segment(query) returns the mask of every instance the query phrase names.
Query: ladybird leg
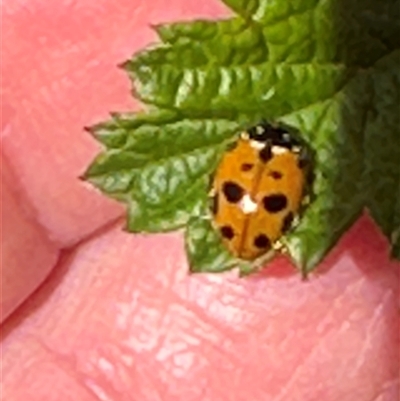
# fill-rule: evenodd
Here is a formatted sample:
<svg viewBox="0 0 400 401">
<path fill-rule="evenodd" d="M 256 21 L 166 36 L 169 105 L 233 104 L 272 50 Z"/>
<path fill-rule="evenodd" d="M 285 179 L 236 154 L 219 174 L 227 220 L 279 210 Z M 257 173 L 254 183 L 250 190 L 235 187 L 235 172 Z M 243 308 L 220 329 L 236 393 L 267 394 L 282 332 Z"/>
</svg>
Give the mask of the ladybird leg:
<svg viewBox="0 0 400 401">
<path fill-rule="evenodd" d="M 296 215 L 293 220 L 291 226 L 291 228 L 294 228 L 299 225 L 300 221 L 300 217 L 297 215 Z"/>
<path fill-rule="evenodd" d="M 298 164 L 299 168 L 303 169 L 309 165 L 310 161 L 310 155 L 307 149 L 303 147 L 298 151 L 300 152 L 295 152 L 299 154 L 298 159 Z"/>
<path fill-rule="evenodd" d="M 252 261 L 252 266 L 253 268 L 252 273 L 261 270 L 265 266 L 267 262 L 271 261 L 275 255 L 274 256 L 274 251 L 273 246 L 268 252 L 255 259 L 256 260 Z"/>
<path fill-rule="evenodd" d="M 276 251 L 284 254 L 288 253 L 288 250 L 286 246 L 282 240 L 277 240 L 272 244 L 272 248 Z"/>
<path fill-rule="evenodd" d="M 311 200 L 310 195 L 305 195 L 303 199 L 302 200 L 301 204 L 302 206 L 306 206 L 309 205 Z"/>
</svg>

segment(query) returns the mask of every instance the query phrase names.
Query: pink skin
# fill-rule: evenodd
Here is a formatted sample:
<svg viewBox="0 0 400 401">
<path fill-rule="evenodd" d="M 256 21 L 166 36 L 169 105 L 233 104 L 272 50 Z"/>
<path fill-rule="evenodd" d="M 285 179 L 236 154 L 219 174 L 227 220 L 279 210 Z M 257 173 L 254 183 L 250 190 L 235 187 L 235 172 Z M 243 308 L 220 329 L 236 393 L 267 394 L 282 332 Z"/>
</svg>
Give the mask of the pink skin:
<svg viewBox="0 0 400 401">
<path fill-rule="evenodd" d="M 388 261 L 388 243 L 367 216 L 362 217 L 345 236 L 309 282 L 303 283 L 284 258 L 277 259 L 268 271 L 247 279 L 238 279 L 234 273 L 219 275 L 188 275 L 181 234 L 145 236 L 125 234 L 121 229 L 123 208 L 76 179 L 99 150 L 98 144 L 82 130 L 83 126 L 106 118 L 108 110 L 130 110 L 139 106 L 130 98 L 128 78 L 114 66 L 156 38 L 148 24 L 192 18 L 229 16 L 229 11 L 215 0 L 142 0 L 92 0 L 53 2 L 42 0 L 6 0 L 2 5 L 2 71 L 3 85 L 2 114 L 2 275 L 2 318 L 2 399 L 15 401 L 102 400 L 131 401 L 397 401 L 399 394 L 399 263 Z"/>
</svg>

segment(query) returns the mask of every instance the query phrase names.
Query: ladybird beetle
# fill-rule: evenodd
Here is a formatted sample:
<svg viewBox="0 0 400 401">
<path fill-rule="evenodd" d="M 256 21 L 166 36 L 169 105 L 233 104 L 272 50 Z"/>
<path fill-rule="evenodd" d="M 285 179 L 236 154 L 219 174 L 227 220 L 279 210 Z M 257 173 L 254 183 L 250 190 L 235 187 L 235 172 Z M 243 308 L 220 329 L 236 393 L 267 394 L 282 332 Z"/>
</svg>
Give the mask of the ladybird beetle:
<svg viewBox="0 0 400 401">
<path fill-rule="evenodd" d="M 234 256 L 246 260 L 254 260 L 263 255 L 277 245 L 281 236 L 290 229 L 305 199 L 307 183 L 307 172 L 310 160 L 307 148 L 292 134 L 285 129 L 264 122 L 242 133 L 239 138 L 230 149 L 226 151 L 213 177 L 211 190 L 212 204 L 213 224 L 222 236 L 222 240 Z"/>
</svg>

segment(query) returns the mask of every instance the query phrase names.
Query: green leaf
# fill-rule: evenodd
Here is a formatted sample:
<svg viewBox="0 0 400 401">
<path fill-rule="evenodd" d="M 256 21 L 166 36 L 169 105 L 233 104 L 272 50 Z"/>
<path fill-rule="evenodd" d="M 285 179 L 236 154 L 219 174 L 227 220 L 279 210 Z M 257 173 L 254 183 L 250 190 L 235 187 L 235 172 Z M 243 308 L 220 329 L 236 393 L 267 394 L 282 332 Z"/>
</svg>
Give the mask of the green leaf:
<svg viewBox="0 0 400 401">
<path fill-rule="evenodd" d="M 363 150 L 362 146 L 364 125 L 370 97 L 367 89 L 368 81 L 366 75 L 361 74 L 354 79 L 339 93 L 333 98 L 324 102 L 283 117 L 283 122 L 297 127 L 303 134 L 305 138 L 315 148 L 315 176 L 313 190 L 315 199 L 310 206 L 296 229 L 287 239 L 287 244 L 292 257 L 301 270 L 310 271 L 318 264 L 338 240 L 344 231 L 352 224 L 362 211 L 365 199 L 360 184 L 363 173 Z"/>
<path fill-rule="evenodd" d="M 268 46 L 272 59 L 277 61 L 282 60 L 289 62 L 311 61 L 316 62 L 324 61 L 337 62 L 344 62 L 348 65 L 369 66 L 389 51 L 398 47 L 398 39 L 400 32 L 400 3 L 396 0 L 333 0 L 327 1 L 309 0 L 225 0 L 223 1 L 247 21 L 255 22 L 265 27 L 265 33 L 268 40 Z"/>
<path fill-rule="evenodd" d="M 209 213 L 205 209 L 201 217 L 195 217 L 189 221 L 185 233 L 185 246 L 191 272 L 201 272 L 205 271 L 214 273 L 221 272 L 234 268 L 238 268 L 241 276 L 245 276 L 258 270 L 260 265 L 254 264 L 234 258 L 223 245 L 220 237 L 211 225 Z"/>
<path fill-rule="evenodd" d="M 400 217 L 399 74 L 400 0 L 223 0 L 239 15 L 228 20 L 184 22 L 155 26 L 162 43 L 135 55 L 123 65 L 133 82 L 133 94 L 148 106 L 146 113 L 115 115 L 110 120 L 92 127 L 91 132 L 106 147 L 87 170 L 85 177 L 104 192 L 125 202 L 128 207 L 128 230 L 138 232 L 156 232 L 185 227 L 186 248 L 191 270 L 217 272 L 237 267 L 243 275 L 253 272 L 257 266 L 234 259 L 222 245 L 208 218 L 207 195 L 209 180 L 225 147 L 240 130 L 263 119 L 280 121 L 300 131 L 314 153 L 313 201 L 305 211 L 299 225 L 284 238 L 294 263 L 305 273 L 313 270 L 366 207 L 392 243 L 392 256 L 400 258 Z"/>
<path fill-rule="evenodd" d="M 188 116 L 208 116 L 222 118 L 234 118 L 242 120 L 249 117 L 258 118 L 263 114 L 267 119 L 276 118 L 293 110 L 297 110 L 331 97 L 345 84 L 352 75 L 352 71 L 348 71 L 344 65 L 318 65 L 298 64 L 298 65 L 266 63 L 258 65 L 184 69 L 166 64 L 162 68 L 155 68 L 151 69 L 146 66 L 141 66 L 133 71 L 136 78 L 136 88 L 142 101 L 164 108 L 168 107 L 178 109 Z"/>
<path fill-rule="evenodd" d="M 129 204 L 128 230 L 138 232 L 145 231 L 149 232 L 166 231 L 178 228 L 186 224 L 192 214 L 198 214 L 205 197 L 210 175 L 226 145 L 238 129 L 237 123 L 224 120 L 179 120 L 175 113 L 159 113 L 157 122 L 145 115 L 138 115 L 137 119 L 116 115 L 111 121 L 93 127 L 94 135 L 101 137 L 103 143 L 108 144 L 109 148 L 98 156 L 86 172 L 85 178 L 105 192 Z M 117 141 L 121 148 L 113 148 Z M 119 140 L 112 140 L 114 133 Z"/>
<path fill-rule="evenodd" d="M 215 22 L 205 21 L 197 21 L 190 23 L 178 23 L 154 27 L 161 39 L 165 42 L 164 46 L 140 52 L 122 66 L 129 71 L 144 70 L 155 67 L 160 64 L 177 65 L 181 68 L 197 68 L 208 65 L 239 65 L 249 61 L 255 64 L 263 62 L 268 58 L 268 52 L 263 31 L 261 27 L 254 26 L 250 27 L 246 22 L 239 18 Z"/>
<path fill-rule="evenodd" d="M 237 261 L 234 259 L 223 245 L 215 230 L 211 226 L 208 214 L 203 215 L 205 216 L 192 218 L 188 224 L 185 234 L 185 240 L 186 252 L 188 256 L 189 264 L 192 272 L 199 272 L 203 271 L 216 272 L 222 272 L 237 266 Z"/>
<path fill-rule="evenodd" d="M 365 151 L 364 191 L 366 195 L 366 204 L 371 214 L 387 237 L 392 239 L 393 244 L 398 243 L 398 233 L 400 229 L 400 221 L 399 217 L 400 209 L 400 51 L 395 51 L 378 62 L 370 72 L 370 78 L 372 82 L 373 97 L 367 120 L 364 143 Z M 395 250 L 395 254 L 399 252 Z"/>
</svg>

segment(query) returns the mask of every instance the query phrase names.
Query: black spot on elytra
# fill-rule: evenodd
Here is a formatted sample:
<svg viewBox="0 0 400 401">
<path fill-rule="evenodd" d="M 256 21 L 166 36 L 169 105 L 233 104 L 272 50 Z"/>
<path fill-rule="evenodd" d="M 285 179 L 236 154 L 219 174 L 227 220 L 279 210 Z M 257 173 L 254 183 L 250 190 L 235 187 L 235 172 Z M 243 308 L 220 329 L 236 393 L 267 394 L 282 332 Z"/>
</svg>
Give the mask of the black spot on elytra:
<svg viewBox="0 0 400 401">
<path fill-rule="evenodd" d="M 218 209 L 219 203 L 218 204 L 219 198 L 218 193 L 217 193 L 213 196 L 212 201 L 211 209 L 213 214 L 216 215 L 218 213 Z"/>
<path fill-rule="evenodd" d="M 282 227 L 282 232 L 285 232 L 289 230 L 292 224 L 294 217 L 293 213 L 291 212 L 289 212 L 285 217 L 283 220 Z"/>
<path fill-rule="evenodd" d="M 270 241 L 268 237 L 264 234 L 260 234 L 254 238 L 254 246 L 260 249 L 265 249 L 270 247 Z"/>
<path fill-rule="evenodd" d="M 253 168 L 253 164 L 249 163 L 243 163 L 241 166 L 241 170 L 244 171 L 248 171 L 252 169 Z"/>
<path fill-rule="evenodd" d="M 282 174 L 281 172 L 277 171 L 271 171 L 268 175 L 275 179 L 281 179 L 283 175 Z"/>
<path fill-rule="evenodd" d="M 287 205 L 287 199 L 285 195 L 281 194 L 272 194 L 274 195 L 269 195 L 264 197 L 263 200 L 263 205 L 266 211 L 272 213 L 277 213 L 285 209 Z"/>
<path fill-rule="evenodd" d="M 221 235 L 225 238 L 229 240 L 233 238 L 234 236 L 234 231 L 232 227 L 230 226 L 222 226 L 220 229 Z"/>
<path fill-rule="evenodd" d="M 270 146 L 267 144 L 264 148 L 260 150 L 259 155 L 260 158 L 262 162 L 266 163 L 267 162 L 271 159 L 273 155 L 272 154 L 271 146 Z"/>
<path fill-rule="evenodd" d="M 240 201 L 244 194 L 244 189 L 240 186 L 234 182 L 230 181 L 228 181 L 223 184 L 223 188 L 222 189 L 224 194 L 226 198 L 229 203 L 236 203 Z"/>
</svg>

